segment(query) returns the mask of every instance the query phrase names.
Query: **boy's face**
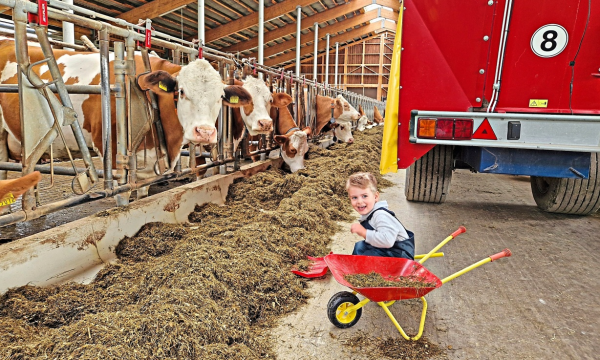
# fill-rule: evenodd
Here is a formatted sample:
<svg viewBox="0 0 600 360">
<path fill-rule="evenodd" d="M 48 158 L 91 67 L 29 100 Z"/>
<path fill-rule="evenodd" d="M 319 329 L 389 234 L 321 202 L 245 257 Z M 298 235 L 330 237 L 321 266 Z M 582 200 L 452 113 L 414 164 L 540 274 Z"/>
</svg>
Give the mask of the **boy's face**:
<svg viewBox="0 0 600 360">
<path fill-rule="evenodd" d="M 379 192 L 374 192 L 369 188 L 364 189 L 354 186 L 350 186 L 348 190 L 349 197 L 352 205 L 355 210 L 361 215 L 365 215 L 369 213 L 373 208 L 376 202 L 379 201 Z"/>
</svg>

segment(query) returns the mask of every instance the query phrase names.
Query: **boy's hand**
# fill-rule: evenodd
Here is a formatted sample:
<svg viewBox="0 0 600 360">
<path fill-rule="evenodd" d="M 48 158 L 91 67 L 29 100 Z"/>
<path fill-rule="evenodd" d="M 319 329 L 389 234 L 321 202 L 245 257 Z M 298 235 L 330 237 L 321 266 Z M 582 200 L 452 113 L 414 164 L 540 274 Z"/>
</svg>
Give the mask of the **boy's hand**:
<svg viewBox="0 0 600 360">
<path fill-rule="evenodd" d="M 366 238 L 366 236 L 367 230 L 359 223 L 355 223 L 351 225 L 351 233 L 356 234 L 362 237 L 362 238 Z"/>
</svg>

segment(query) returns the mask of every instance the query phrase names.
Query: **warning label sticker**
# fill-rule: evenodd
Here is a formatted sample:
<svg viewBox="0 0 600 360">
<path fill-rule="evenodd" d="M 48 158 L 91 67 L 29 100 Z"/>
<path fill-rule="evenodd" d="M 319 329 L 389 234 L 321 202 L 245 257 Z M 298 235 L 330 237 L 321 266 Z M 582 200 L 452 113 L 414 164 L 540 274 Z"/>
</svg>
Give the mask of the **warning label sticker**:
<svg viewBox="0 0 600 360">
<path fill-rule="evenodd" d="M 530 99 L 529 102 L 529 107 L 535 107 L 542 108 L 546 108 L 548 104 L 548 100 L 546 99 Z"/>
</svg>

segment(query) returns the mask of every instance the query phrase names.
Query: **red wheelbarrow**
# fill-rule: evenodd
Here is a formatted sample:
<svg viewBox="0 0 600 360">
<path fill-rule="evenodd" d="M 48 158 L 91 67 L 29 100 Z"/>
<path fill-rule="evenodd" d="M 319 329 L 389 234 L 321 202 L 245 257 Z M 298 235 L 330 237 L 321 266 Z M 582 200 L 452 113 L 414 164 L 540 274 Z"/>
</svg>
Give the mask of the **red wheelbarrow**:
<svg viewBox="0 0 600 360">
<path fill-rule="evenodd" d="M 510 250 L 506 249 L 501 252 L 486 258 L 441 280 L 422 265 L 427 259 L 447 242 L 457 235 L 465 231 L 465 227 L 462 227 L 443 241 L 426 255 L 418 262 L 409 259 L 352 255 L 330 254 L 323 258 L 334 277 L 339 283 L 352 289 L 353 292 L 343 291 L 336 294 L 329 300 L 327 308 L 329 320 L 336 326 L 340 328 L 348 328 L 356 324 L 362 315 L 362 309 L 368 302 L 373 301 L 383 308 L 402 336 L 407 340 L 418 340 L 422 335 L 426 316 L 427 306 L 425 295 L 445 283 L 469 271 L 486 263 L 505 257 L 511 256 Z M 410 337 L 406 334 L 388 308 L 398 300 L 412 299 L 419 298 L 423 301 L 423 308 L 418 333 L 415 337 Z M 377 273 L 384 278 L 393 281 L 406 277 L 435 286 L 421 287 L 355 287 L 345 279 L 345 275 L 362 274 L 369 274 L 373 272 Z M 366 298 L 362 301 L 356 296 L 357 292 Z"/>
</svg>

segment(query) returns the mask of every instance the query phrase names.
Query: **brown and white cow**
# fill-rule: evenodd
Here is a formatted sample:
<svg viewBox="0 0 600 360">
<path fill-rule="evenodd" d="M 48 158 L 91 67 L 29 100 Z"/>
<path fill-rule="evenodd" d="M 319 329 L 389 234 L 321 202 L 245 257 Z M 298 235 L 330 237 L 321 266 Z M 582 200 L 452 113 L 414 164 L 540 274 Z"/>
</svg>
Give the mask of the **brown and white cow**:
<svg viewBox="0 0 600 360">
<path fill-rule="evenodd" d="M 308 138 L 311 134 L 310 128 L 299 129 L 290 112 L 288 107 L 281 107 L 278 112 L 273 108 L 271 112 L 271 116 L 274 120 L 276 124 L 276 133 L 273 139 L 280 145 L 281 151 L 281 155 L 287 165 L 288 164 L 292 173 L 304 168 L 304 157 L 309 148 L 308 143 Z"/>
<path fill-rule="evenodd" d="M 374 122 L 379 125 L 383 124 L 384 122 L 384 118 L 381 114 L 376 106 L 374 106 Z"/>
<path fill-rule="evenodd" d="M 240 86 L 225 86 L 216 70 L 205 60 L 197 60 L 185 66 L 180 66 L 154 56 L 150 56 L 150 62 L 153 72 L 138 77 L 138 83 L 143 90 L 151 89 L 157 96 L 161 122 L 164 130 L 169 156 L 170 170 L 173 170 L 183 145 L 188 143 L 207 144 L 216 143 L 217 133 L 215 123 L 223 100 L 236 96 L 238 101 L 234 104 L 226 102 L 227 106 L 240 107 L 252 101 L 250 95 Z M 95 85 L 100 83 L 100 65 L 98 53 L 54 50 L 54 54 L 66 84 Z M 103 154 L 102 142 L 101 95 L 69 95 L 80 122 L 87 145 Z M 8 149 L 12 158 L 19 159 L 20 153 L 21 128 L 19 114 L 19 100 L 17 94 L 0 93 L 0 103 L 2 122 L 0 129 L 0 137 L 8 135 Z M 0 83 L 17 84 L 17 64 L 15 54 L 14 39 L 0 39 Z M 156 158 L 156 151 L 147 151 L 146 156 L 147 168 L 137 173 L 140 178 L 151 176 Z M 147 136 L 138 150 L 138 164 L 143 164 L 144 149 L 155 149 L 154 136 Z M 40 46 L 31 42 L 29 46 L 29 55 L 31 63 L 44 59 Z M 63 127 L 67 145 L 72 151 L 78 149 L 72 132 L 69 127 Z M 32 69 L 46 82 L 51 79 L 47 65 L 37 65 Z M 54 141 L 54 157 L 66 157 L 66 151 L 61 141 Z M 48 129 L 52 126 L 48 107 L 41 110 L 41 119 L 48 119 L 39 125 Z M 142 73 L 144 69 L 142 57 L 136 54 L 135 60 L 137 73 Z M 115 104 L 113 100 L 111 107 L 113 135 L 116 132 Z M 113 60 L 114 56 L 111 52 L 110 57 L 111 84 L 114 82 Z M 179 99 L 176 110 L 172 92 L 179 90 Z M 116 137 L 112 137 L 112 149 L 116 151 Z M 113 151 L 113 165 L 115 158 L 115 151 Z"/>
<path fill-rule="evenodd" d="M 330 97 L 317 95 L 316 100 L 316 112 L 317 118 L 316 135 L 330 131 L 333 131 L 335 137 L 342 142 L 353 143 L 354 139 L 352 136 L 351 129 L 352 121 L 358 120 L 361 117 L 357 110 L 353 107 L 344 99 L 342 95 L 338 95 L 335 99 Z M 333 113 L 334 123 L 331 122 L 332 116 L 331 106 L 332 102 L 334 106 Z"/>
<path fill-rule="evenodd" d="M 34 186 L 40 181 L 42 177 L 40 172 L 36 171 L 16 179 L 6 180 L 0 180 L 0 210 L 5 206 L 7 206 L 6 202 L 9 198 L 16 199 L 24 193 L 29 189 Z"/>
<path fill-rule="evenodd" d="M 361 117 L 360 118 L 358 121 L 357 126 L 357 130 L 360 131 L 364 131 L 367 127 L 368 124 L 369 126 L 369 121 L 361 105 L 359 105 L 359 107 L 358 111 Z"/>
</svg>

